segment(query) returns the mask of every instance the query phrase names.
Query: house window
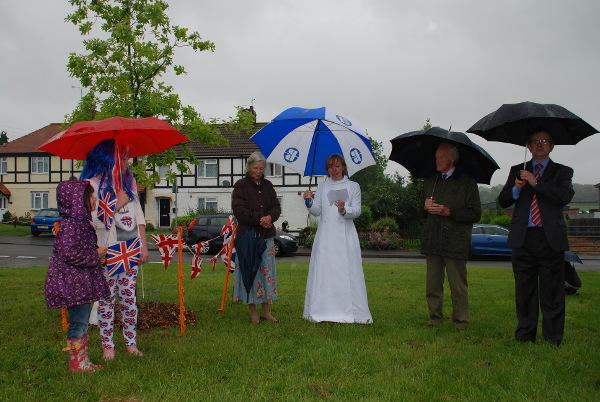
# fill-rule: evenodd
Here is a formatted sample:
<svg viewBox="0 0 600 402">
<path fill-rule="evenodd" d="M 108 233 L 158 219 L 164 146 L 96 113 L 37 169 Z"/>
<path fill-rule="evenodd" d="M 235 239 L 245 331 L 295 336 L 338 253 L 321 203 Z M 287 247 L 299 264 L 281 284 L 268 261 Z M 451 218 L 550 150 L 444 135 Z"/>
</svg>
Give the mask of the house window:
<svg viewBox="0 0 600 402">
<path fill-rule="evenodd" d="M 6 209 L 7 207 L 7 198 L 3 196 L 0 196 L 0 210 L 2 209 Z"/>
<path fill-rule="evenodd" d="M 218 177 L 218 167 L 216 158 L 210 160 L 200 160 L 198 165 L 197 172 L 197 177 Z"/>
<path fill-rule="evenodd" d="M 31 170 L 33 174 L 44 174 L 49 172 L 49 158 L 47 157 L 32 157 L 31 160 Z"/>
<path fill-rule="evenodd" d="M 41 191 L 37 191 L 35 192 L 31 192 L 31 209 L 37 210 L 40 209 L 44 208 L 48 208 L 48 192 Z"/>
<path fill-rule="evenodd" d="M 201 210 L 205 209 L 212 210 L 217 210 L 217 198 L 215 197 L 200 197 L 202 198 L 198 198 L 198 209 Z"/>
<path fill-rule="evenodd" d="M 169 166 L 159 166 L 158 169 L 158 173 L 161 180 L 164 180 L 169 170 Z"/>
<path fill-rule="evenodd" d="M 0 157 L 0 174 L 7 174 L 7 158 L 5 157 Z"/>
<path fill-rule="evenodd" d="M 267 165 L 265 171 L 265 176 L 281 176 L 282 174 L 282 165 L 274 163 L 267 163 Z"/>
</svg>

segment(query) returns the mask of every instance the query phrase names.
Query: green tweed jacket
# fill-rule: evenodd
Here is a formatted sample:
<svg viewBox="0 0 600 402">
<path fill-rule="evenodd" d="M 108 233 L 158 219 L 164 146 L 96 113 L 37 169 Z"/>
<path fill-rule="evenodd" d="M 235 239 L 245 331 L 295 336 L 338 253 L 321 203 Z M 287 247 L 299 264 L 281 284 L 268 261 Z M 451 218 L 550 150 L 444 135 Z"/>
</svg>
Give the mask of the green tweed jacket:
<svg viewBox="0 0 600 402">
<path fill-rule="evenodd" d="M 463 259 L 468 259 L 470 252 L 472 225 L 481 218 L 481 204 L 477 184 L 471 176 L 462 172 L 457 168 L 451 176 L 444 181 L 440 173 L 425 179 L 419 205 L 420 211 L 425 220 L 421 238 L 421 252 L 425 254 L 433 254 L 448 257 Z M 425 199 L 433 196 L 436 203 L 447 206 L 450 211 L 450 216 L 443 216 L 430 214 L 423 209 Z"/>
</svg>

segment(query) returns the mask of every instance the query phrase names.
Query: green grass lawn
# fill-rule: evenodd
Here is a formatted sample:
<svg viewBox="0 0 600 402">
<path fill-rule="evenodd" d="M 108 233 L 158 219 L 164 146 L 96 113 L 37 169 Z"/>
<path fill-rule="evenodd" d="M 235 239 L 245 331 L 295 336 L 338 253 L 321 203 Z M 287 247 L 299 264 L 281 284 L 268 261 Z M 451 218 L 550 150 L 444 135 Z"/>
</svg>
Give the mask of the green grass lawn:
<svg viewBox="0 0 600 402">
<path fill-rule="evenodd" d="M 105 364 L 105 370 L 92 374 L 68 372 L 59 310 L 46 310 L 43 295 L 45 268 L 0 268 L 0 351 L 0 400 L 31 401 L 47 400 L 76 401 L 319 400 L 516 401 L 597 401 L 600 394 L 600 322 L 597 318 L 600 295 L 600 272 L 580 271 L 583 284 L 580 296 L 567 296 L 566 335 L 560 350 L 545 343 L 521 344 L 512 340 L 515 323 L 512 272 L 507 269 L 478 267 L 469 269 L 472 326 L 460 332 L 448 321 L 435 328 L 429 328 L 424 293 L 424 267 L 420 265 L 388 264 L 364 264 L 370 307 L 375 322 L 371 325 L 357 325 L 307 322 L 301 319 L 308 262 L 280 262 L 277 266 L 280 298 L 271 308 L 279 323 L 263 322 L 251 325 L 246 306 L 228 301 L 225 312 L 218 312 L 224 275 L 222 263 L 214 273 L 207 262 L 199 278 L 189 281 L 189 265 L 185 264 L 185 306 L 198 314 L 198 323 L 187 327 L 186 336 L 180 336 L 179 327 L 138 333 L 139 348 L 146 353 L 142 358 L 126 355 L 121 337 L 117 336 L 117 359 Z M 143 281 L 146 291 L 158 289 L 161 302 L 178 302 L 176 263 L 166 271 L 158 264 L 149 264 L 144 267 Z M 93 362 L 99 363 L 101 353 L 97 330 L 91 332 Z M 445 315 L 450 314 L 448 293 Z"/>
<path fill-rule="evenodd" d="M 8 223 L 2 223 L 0 226 L 0 235 L 23 236 L 31 235 L 31 231 L 30 226 L 19 225 L 15 225 Z"/>
</svg>

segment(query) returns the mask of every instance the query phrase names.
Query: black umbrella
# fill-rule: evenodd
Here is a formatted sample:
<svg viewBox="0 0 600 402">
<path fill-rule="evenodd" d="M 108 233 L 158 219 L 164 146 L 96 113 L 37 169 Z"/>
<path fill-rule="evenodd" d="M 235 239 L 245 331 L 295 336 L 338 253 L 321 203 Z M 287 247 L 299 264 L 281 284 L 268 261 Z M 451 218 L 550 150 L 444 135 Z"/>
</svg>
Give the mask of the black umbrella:
<svg viewBox="0 0 600 402">
<path fill-rule="evenodd" d="M 564 254 L 564 260 L 567 262 L 578 262 L 576 263 L 584 264 L 583 263 L 579 256 L 573 252 L 571 251 L 565 251 Z"/>
<path fill-rule="evenodd" d="M 440 143 L 446 142 L 451 143 L 459 149 L 459 159 L 455 165 L 472 176 L 478 183 L 489 184 L 493 174 L 499 167 L 492 157 L 482 148 L 473 142 L 465 133 L 446 130 L 438 127 L 433 127 L 427 130 L 421 130 L 403 134 L 391 140 L 392 150 L 389 159 L 403 165 L 415 178 L 426 178 L 436 174 L 435 152 Z"/>
<path fill-rule="evenodd" d="M 236 237 L 234 242 L 236 250 L 236 256 L 244 287 L 247 293 L 247 302 L 249 299 L 249 294 L 261 263 L 263 253 L 266 249 L 266 241 L 252 229 L 249 229 L 238 237 Z"/>
<path fill-rule="evenodd" d="M 579 117 L 562 106 L 551 104 L 540 104 L 532 102 L 523 102 L 514 104 L 505 104 L 493 112 L 485 116 L 466 131 L 476 134 L 490 141 L 495 141 L 521 145 L 525 145 L 535 129 L 546 129 L 552 136 L 555 144 L 560 145 L 573 145 L 585 138 L 599 132 L 597 130 Z"/>
<path fill-rule="evenodd" d="M 564 251 L 565 269 L 565 289 L 566 293 L 573 295 L 579 295 L 578 291 L 581 287 L 582 284 L 579 276 L 577 273 L 573 264 L 574 262 L 583 263 L 577 254 L 570 251 Z"/>
</svg>

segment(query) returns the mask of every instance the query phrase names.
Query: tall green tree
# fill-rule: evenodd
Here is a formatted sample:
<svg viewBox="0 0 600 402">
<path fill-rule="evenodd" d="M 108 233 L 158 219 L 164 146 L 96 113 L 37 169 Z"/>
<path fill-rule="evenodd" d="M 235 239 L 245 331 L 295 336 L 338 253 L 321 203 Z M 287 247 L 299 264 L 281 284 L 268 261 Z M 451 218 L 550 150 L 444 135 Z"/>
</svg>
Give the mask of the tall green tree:
<svg viewBox="0 0 600 402">
<path fill-rule="evenodd" d="M 410 176 L 406 178 L 396 173 L 392 175 L 385 174 L 388 160 L 384 153 L 383 144 L 369 137 L 375 155 L 376 165 L 364 169 L 353 175 L 352 179 L 359 183 L 361 187 L 363 204 L 371 209 L 374 221 L 386 217 L 391 217 L 395 219 L 401 229 L 420 229 L 422 225 L 422 220 L 419 213 L 419 198 L 424 180 Z M 428 117 L 422 129 L 426 130 L 433 127 Z"/>
<path fill-rule="evenodd" d="M 420 222 L 417 216 L 418 193 L 412 183 L 406 183 L 405 178 L 396 173 L 392 175 L 385 174 L 388 161 L 381 142 L 369 138 L 377 164 L 364 169 L 352 175 L 352 180 L 356 181 L 361 187 L 363 205 L 368 206 L 372 212 L 373 222 L 386 216 L 395 219 L 401 229 L 410 229 Z"/>
<path fill-rule="evenodd" d="M 173 57 L 176 49 L 187 48 L 196 52 L 215 51 L 214 42 L 202 39 L 199 33 L 177 25 L 172 25 L 167 13 L 168 3 L 160 0 L 68 0 L 75 9 L 65 20 L 77 26 L 82 36 L 90 38 L 82 41 L 87 52 L 80 54 L 70 53 L 67 68 L 71 76 L 77 78 L 86 90 L 76 109 L 66 117 L 67 125 L 77 121 L 104 119 L 113 116 L 130 117 L 156 117 L 165 119 L 185 134 L 190 140 L 210 145 L 223 145 L 228 143 L 215 125 L 221 122 L 214 119 L 205 120 L 192 106 L 184 105 L 171 86 L 160 80 L 168 73 L 172 72 L 178 76 L 186 73 L 184 66 L 174 64 Z M 157 165 L 169 165 L 176 162 L 176 155 L 172 149 L 163 153 L 146 157 L 134 169 L 138 180 L 152 186 L 159 180 L 157 173 L 146 174 L 149 168 L 152 172 Z M 248 129 L 254 124 L 254 116 L 238 107 L 235 117 L 230 120 L 233 130 Z M 182 146 L 182 154 L 188 162 L 196 163 L 194 156 L 188 146 Z M 180 171 L 188 171 L 187 163 L 181 162 L 176 165 Z"/>
</svg>

